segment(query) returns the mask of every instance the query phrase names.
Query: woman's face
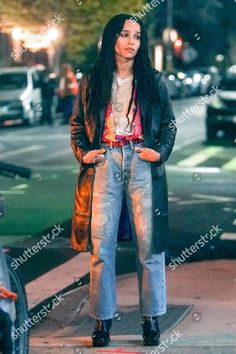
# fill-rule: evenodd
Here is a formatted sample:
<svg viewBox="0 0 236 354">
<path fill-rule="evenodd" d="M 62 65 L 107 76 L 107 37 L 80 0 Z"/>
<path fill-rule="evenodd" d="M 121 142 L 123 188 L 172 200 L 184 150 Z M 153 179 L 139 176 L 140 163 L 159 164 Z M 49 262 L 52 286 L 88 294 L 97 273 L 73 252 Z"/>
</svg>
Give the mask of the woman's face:
<svg viewBox="0 0 236 354">
<path fill-rule="evenodd" d="M 115 53 L 125 58 L 130 59 L 134 58 L 136 55 L 140 46 L 141 36 L 141 31 L 140 26 L 137 22 L 130 20 L 126 20 L 122 29 L 119 35 L 118 36 L 115 46 Z"/>
</svg>

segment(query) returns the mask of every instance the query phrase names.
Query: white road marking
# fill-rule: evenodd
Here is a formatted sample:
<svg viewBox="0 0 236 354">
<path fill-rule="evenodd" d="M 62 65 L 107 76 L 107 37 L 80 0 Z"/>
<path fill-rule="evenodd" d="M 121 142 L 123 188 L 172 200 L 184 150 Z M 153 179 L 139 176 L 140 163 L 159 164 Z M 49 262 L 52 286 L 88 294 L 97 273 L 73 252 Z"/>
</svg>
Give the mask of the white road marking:
<svg viewBox="0 0 236 354">
<path fill-rule="evenodd" d="M 201 198 L 210 200 L 210 199 L 214 201 L 223 202 L 229 202 L 236 201 L 236 198 L 226 197 L 218 196 L 218 195 L 196 194 L 194 194 L 190 195 L 196 198 Z"/>
<path fill-rule="evenodd" d="M 29 152 L 36 151 L 46 148 L 42 145 L 33 145 L 31 146 L 26 147 L 19 149 L 17 148 L 11 151 L 3 153 L 1 153 L 1 160 L 7 158 L 11 156 L 14 156 Z"/>
<path fill-rule="evenodd" d="M 199 200 L 193 199 L 195 200 L 191 200 L 181 201 L 177 202 L 178 205 L 191 205 L 204 204 L 208 204 L 209 202 L 209 200 Z"/>
<path fill-rule="evenodd" d="M 222 234 L 221 234 L 220 238 L 221 240 L 225 240 L 236 241 L 236 233 L 224 233 Z"/>
<path fill-rule="evenodd" d="M 178 166 L 191 167 L 195 166 L 205 161 L 214 156 L 218 153 L 224 149 L 221 147 L 209 147 L 204 149 L 182 160 L 177 163 Z"/>
<path fill-rule="evenodd" d="M 233 158 L 223 165 L 222 166 L 223 169 L 236 171 L 236 157 Z"/>
<path fill-rule="evenodd" d="M 16 136 L 5 136 L 1 137 L 1 141 L 5 141 L 5 142 L 14 140 L 15 141 L 37 141 L 35 140 L 43 141 L 47 141 L 66 140 L 70 141 L 70 135 L 68 134 L 57 134 L 53 135 L 34 135 Z"/>
<path fill-rule="evenodd" d="M 216 203 L 221 203 L 232 202 L 236 201 L 236 198 L 225 197 L 213 195 L 192 194 L 191 194 L 190 198 L 195 198 L 193 199 L 183 200 L 176 203 L 179 205 L 195 205 L 199 204 Z"/>
<path fill-rule="evenodd" d="M 56 158 L 64 156 L 69 155 L 73 156 L 73 152 L 71 148 L 66 148 L 60 151 L 56 151 L 56 152 L 43 157 L 31 159 L 27 160 L 27 163 L 31 163 L 35 164 L 50 160 Z"/>
<path fill-rule="evenodd" d="M 176 172 L 197 173 L 220 173 L 223 171 L 219 168 L 215 167 L 189 167 L 183 168 L 182 166 L 174 165 L 168 165 L 168 163 L 167 162 L 166 169 L 167 170 Z"/>
<path fill-rule="evenodd" d="M 224 206 L 223 211 L 228 212 L 233 212 L 233 208 L 229 207 L 225 207 Z"/>
<path fill-rule="evenodd" d="M 22 184 L 15 186 L 11 187 L 11 190 L 22 190 L 27 188 L 28 186 L 28 184 Z"/>
<path fill-rule="evenodd" d="M 21 195 L 25 194 L 25 191 L 13 190 L 0 190 L 0 194 L 5 195 Z"/>
<path fill-rule="evenodd" d="M 168 197 L 169 202 L 176 202 L 180 200 L 180 198 L 178 197 Z"/>
</svg>

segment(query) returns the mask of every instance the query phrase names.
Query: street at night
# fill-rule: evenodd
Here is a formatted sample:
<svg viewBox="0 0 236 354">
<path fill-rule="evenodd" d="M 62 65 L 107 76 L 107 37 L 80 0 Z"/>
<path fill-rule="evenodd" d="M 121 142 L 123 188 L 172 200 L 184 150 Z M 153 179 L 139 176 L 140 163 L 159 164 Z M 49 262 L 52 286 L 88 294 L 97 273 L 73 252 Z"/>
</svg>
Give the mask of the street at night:
<svg viewBox="0 0 236 354">
<path fill-rule="evenodd" d="M 158 354 L 162 352 L 173 354 L 236 354 L 236 68 L 236 2 L 232 0 L 188 0 L 184 3 L 180 0 L 135 0 L 110 2 L 99 0 L 53 2 L 13 0 L 9 3 L 0 0 L 0 354 L 94 354 L 98 353 L 143 354 Z"/>
</svg>

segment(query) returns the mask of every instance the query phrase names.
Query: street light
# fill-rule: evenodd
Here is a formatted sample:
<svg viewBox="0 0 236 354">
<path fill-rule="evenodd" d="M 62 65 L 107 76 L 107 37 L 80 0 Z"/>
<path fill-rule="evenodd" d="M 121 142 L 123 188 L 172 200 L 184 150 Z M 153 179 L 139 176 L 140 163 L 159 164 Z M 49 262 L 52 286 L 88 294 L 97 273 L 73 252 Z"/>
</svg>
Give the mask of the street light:
<svg viewBox="0 0 236 354">
<path fill-rule="evenodd" d="M 20 27 L 16 27 L 12 29 L 12 38 L 17 41 L 21 40 L 23 35 L 23 31 Z"/>
<path fill-rule="evenodd" d="M 173 45 L 175 54 L 176 57 L 180 57 L 182 56 L 183 44 L 183 40 L 181 38 L 177 38 L 179 39 L 176 39 Z"/>
</svg>

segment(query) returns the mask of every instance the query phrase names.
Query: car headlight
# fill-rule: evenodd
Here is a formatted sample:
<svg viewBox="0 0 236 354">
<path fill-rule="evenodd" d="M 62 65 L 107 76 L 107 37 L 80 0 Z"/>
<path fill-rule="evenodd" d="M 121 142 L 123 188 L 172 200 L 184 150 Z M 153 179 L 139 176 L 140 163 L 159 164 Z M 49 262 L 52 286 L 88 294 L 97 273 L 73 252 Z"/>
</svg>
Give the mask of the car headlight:
<svg viewBox="0 0 236 354">
<path fill-rule="evenodd" d="M 225 107 L 224 103 L 222 102 L 223 101 L 218 98 L 220 97 L 217 97 L 213 98 L 213 99 L 209 105 L 211 107 L 215 109 L 221 109 Z"/>
</svg>

